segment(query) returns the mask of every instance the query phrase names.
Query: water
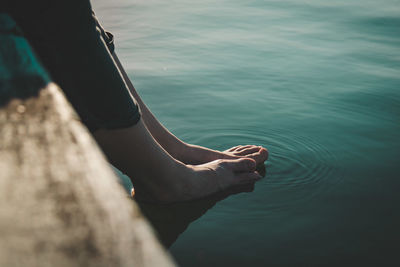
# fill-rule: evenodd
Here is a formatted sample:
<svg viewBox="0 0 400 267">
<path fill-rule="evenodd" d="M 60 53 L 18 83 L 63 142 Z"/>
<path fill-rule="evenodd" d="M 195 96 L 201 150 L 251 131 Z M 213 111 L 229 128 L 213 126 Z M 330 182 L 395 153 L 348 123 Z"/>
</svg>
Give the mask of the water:
<svg viewBox="0 0 400 267">
<path fill-rule="evenodd" d="M 364 1 L 347 0 L 330 2 L 321 0 L 243 1 L 234 0 L 174 1 L 97 1 L 93 3 L 99 19 L 116 37 L 117 52 L 140 94 L 159 119 L 173 132 L 185 141 L 217 149 L 225 149 L 238 144 L 260 144 L 270 149 L 270 159 L 266 165 L 267 176 L 256 184 L 253 192 L 233 195 L 219 202 L 188 203 L 172 207 L 150 208 L 148 213 L 166 242 L 177 262 L 183 266 L 347 265 L 352 264 L 384 265 L 399 264 L 398 253 L 400 238 L 400 173 L 398 169 L 400 157 L 400 0 Z"/>
</svg>

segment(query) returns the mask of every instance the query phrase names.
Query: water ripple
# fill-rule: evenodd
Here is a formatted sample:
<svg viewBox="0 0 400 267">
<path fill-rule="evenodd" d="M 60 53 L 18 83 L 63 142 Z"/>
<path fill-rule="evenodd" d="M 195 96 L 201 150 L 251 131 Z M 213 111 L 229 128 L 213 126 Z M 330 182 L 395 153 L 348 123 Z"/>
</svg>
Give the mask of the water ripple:
<svg viewBox="0 0 400 267">
<path fill-rule="evenodd" d="M 266 164 L 267 173 L 266 178 L 257 183 L 253 198 L 256 202 L 261 200 L 264 204 L 264 209 L 274 210 L 296 205 L 298 201 L 308 200 L 326 191 L 340 181 L 341 176 L 338 169 L 336 156 L 332 153 L 325 146 L 314 139 L 292 132 L 281 130 L 261 131 L 263 130 L 249 130 L 226 128 L 215 128 L 208 129 L 206 134 L 199 136 L 199 133 L 191 134 L 190 142 L 213 147 L 221 150 L 237 144 L 254 144 L 261 145 L 269 149 L 270 154 L 269 159 Z"/>
</svg>

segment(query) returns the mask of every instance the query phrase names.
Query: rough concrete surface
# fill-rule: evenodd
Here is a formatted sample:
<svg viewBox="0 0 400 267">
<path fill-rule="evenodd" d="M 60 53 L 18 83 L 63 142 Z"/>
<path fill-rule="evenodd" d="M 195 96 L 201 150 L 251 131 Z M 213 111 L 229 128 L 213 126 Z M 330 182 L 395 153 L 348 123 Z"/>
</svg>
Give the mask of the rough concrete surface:
<svg viewBox="0 0 400 267">
<path fill-rule="evenodd" d="M 59 88 L 51 81 L 41 88 L 37 87 L 48 79 L 36 61 L 23 37 L 6 33 L 12 26 L 4 15 L 0 15 L 0 66 L 0 97 L 3 101 L 0 112 L 0 266 L 175 266 L 171 258 L 156 239 L 151 228 L 140 212 L 136 204 L 126 196 L 102 154 L 88 132 L 81 124 Z M 22 87 L 29 83 L 29 79 L 33 79 L 36 89 L 27 91 Z"/>
</svg>

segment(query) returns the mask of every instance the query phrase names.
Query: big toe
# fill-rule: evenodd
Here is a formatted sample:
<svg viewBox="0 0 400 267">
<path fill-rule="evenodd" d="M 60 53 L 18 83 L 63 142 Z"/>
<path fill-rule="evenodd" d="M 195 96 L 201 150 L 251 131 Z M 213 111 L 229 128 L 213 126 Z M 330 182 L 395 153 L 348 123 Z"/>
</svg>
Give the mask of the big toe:
<svg viewBox="0 0 400 267">
<path fill-rule="evenodd" d="M 268 154 L 269 154 L 267 149 L 261 147 L 257 152 L 243 156 L 244 157 L 249 158 L 254 159 L 257 165 L 265 162 L 268 158 Z"/>
<path fill-rule="evenodd" d="M 268 159 L 269 153 L 267 149 L 262 147 L 259 151 L 260 155 L 260 160 L 261 158 L 262 162 L 266 161 Z"/>
</svg>

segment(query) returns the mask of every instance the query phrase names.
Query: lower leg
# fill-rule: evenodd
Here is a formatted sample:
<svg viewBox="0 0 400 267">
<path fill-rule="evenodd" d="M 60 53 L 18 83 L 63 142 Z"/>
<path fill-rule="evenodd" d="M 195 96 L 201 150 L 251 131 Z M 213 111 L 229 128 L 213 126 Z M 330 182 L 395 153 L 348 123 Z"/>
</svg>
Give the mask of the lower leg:
<svg viewBox="0 0 400 267">
<path fill-rule="evenodd" d="M 181 201 L 203 197 L 231 186 L 244 183 L 253 182 L 261 177 L 255 171 L 256 164 L 254 160 L 250 159 L 233 159 L 218 160 L 199 165 L 187 165 L 175 159 L 157 143 L 141 120 L 137 125 L 125 129 L 109 130 L 98 130 L 92 133 L 99 144 L 112 164 L 131 177 L 138 197 L 166 202 Z"/>
</svg>

